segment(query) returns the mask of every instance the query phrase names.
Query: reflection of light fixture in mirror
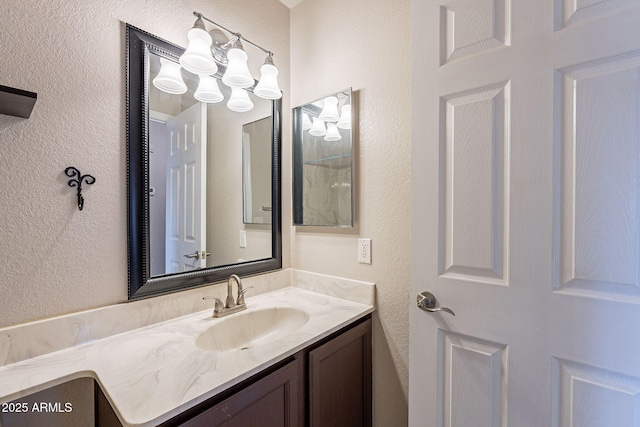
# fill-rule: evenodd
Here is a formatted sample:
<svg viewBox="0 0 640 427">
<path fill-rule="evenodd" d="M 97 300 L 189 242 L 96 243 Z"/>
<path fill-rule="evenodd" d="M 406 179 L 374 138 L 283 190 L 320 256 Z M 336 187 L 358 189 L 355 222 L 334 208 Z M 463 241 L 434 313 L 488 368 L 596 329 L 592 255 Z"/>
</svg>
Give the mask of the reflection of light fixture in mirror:
<svg viewBox="0 0 640 427">
<path fill-rule="evenodd" d="M 337 127 L 341 129 L 350 129 L 351 127 L 351 104 L 347 104 L 342 107 L 341 111 L 341 115 L 339 120 L 337 123 Z"/>
<path fill-rule="evenodd" d="M 230 98 L 227 103 L 227 107 L 231 110 L 237 112 L 246 112 L 251 110 L 254 105 L 250 99 L 247 91 L 241 88 L 236 87 L 232 87 L 232 93 Z"/>
<path fill-rule="evenodd" d="M 269 54 L 260 69 L 261 73 L 260 80 L 254 90 L 254 94 L 262 98 L 274 100 L 282 98 L 282 94 L 278 85 L 277 77 L 278 73 L 278 69 L 274 66 L 272 54 Z"/>
<path fill-rule="evenodd" d="M 337 124 L 329 123 L 327 125 L 327 132 L 325 137 L 324 138 L 325 141 L 337 141 L 341 139 L 342 139 L 337 126 L 335 125 Z"/>
<path fill-rule="evenodd" d="M 253 86 L 254 80 L 249 71 L 247 63 L 248 57 L 241 44 L 239 41 L 235 41 L 233 46 L 227 53 L 228 63 L 227 68 L 222 78 L 223 83 L 230 87 L 235 88 L 233 87 L 245 88 Z"/>
<path fill-rule="evenodd" d="M 305 131 L 311 129 L 312 125 L 312 123 L 307 113 L 303 113 L 303 131 Z"/>
<path fill-rule="evenodd" d="M 188 35 L 189 44 L 186 50 L 180 58 L 180 65 L 188 71 L 195 74 L 205 74 L 209 75 L 217 73 L 217 66 L 212 56 L 211 51 L 212 38 L 206 30 L 202 20 L 199 16 L 193 27 L 189 30 Z"/>
<path fill-rule="evenodd" d="M 327 122 L 335 122 L 339 120 L 339 115 L 337 107 L 338 101 L 337 97 L 333 96 L 328 96 L 330 97 L 325 98 L 323 108 L 319 116 L 319 120 L 320 119 Z"/>
<path fill-rule="evenodd" d="M 182 78 L 179 64 L 166 58 L 160 58 L 161 68 L 157 76 L 153 80 L 153 85 L 160 90 L 172 94 L 181 94 L 187 92 L 187 87 Z"/>
<path fill-rule="evenodd" d="M 313 119 L 313 123 L 309 131 L 309 134 L 313 136 L 322 136 L 326 135 L 326 130 L 325 125 L 323 120 L 314 117 Z"/>
<path fill-rule="evenodd" d="M 195 99 L 202 102 L 209 103 L 216 103 L 221 102 L 224 98 L 219 88 L 217 81 L 214 77 L 207 75 L 199 75 L 199 84 L 197 89 L 194 95 Z"/>
</svg>

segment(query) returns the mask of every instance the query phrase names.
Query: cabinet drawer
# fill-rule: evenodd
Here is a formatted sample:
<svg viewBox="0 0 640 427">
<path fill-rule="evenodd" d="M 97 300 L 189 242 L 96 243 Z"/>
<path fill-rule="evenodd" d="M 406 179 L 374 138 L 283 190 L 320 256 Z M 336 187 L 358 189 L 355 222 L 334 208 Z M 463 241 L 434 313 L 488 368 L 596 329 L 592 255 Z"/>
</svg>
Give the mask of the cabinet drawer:
<svg viewBox="0 0 640 427">
<path fill-rule="evenodd" d="M 180 425 L 191 427 L 210 427 L 214 426 L 229 427 L 297 427 L 299 423 L 300 398 L 299 387 L 299 376 L 300 362 L 296 359 L 283 367 L 243 389 L 235 394 Z"/>
</svg>

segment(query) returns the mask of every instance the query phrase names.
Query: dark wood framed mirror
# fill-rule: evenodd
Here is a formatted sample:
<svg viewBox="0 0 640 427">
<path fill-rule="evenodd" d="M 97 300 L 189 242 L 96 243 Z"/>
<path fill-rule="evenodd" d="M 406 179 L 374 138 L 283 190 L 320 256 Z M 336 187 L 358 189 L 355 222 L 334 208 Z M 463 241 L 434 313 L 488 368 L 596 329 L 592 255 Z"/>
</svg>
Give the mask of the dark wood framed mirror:
<svg viewBox="0 0 640 427">
<path fill-rule="evenodd" d="M 127 24 L 126 29 L 126 105 L 127 127 L 127 161 L 129 300 L 171 292 L 224 280 L 233 273 L 242 276 L 257 274 L 282 268 L 281 215 L 281 100 L 273 101 L 253 98 L 256 102 L 255 114 L 230 112 L 235 115 L 233 120 L 219 117 L 215 119 L 216 126 L 209 126 L 210 131 L 214 129 L 219 136 L 215 142 L 217 146 L 235 146 L 237 138 L 237 157 L 229 158 L 221 156 L 219 150 L 209 147 L 208 152 L 216 152 L 216 158 L 222 158 L 215 171 L 223 169 L 234 175 L 215 178 L 227 189 L 237 187 L 238 206 L 231 201 L 237 198 L 226 193 L 212 193 L 213 185 L 202 184 L 207 204 L 202 224 L 213 223 L 222 217 L 232 217 L 234 222 L 230 225 L 216 223 L 215 230 L 229 231 L 235 236 L 234 243 L 219 237 L 210 230 L 206 232 L 207 247 L 198 248 L 193 254 L 184 254 L 186 267 L 172 268 L 169 261 L 163 262 L 162 249 L 154 249 L 159 235 L 171 228 L 155 218 L 169 217 L 171 212 L 165 211 L 166 215 L 157 214 L 157 200 L 165 183 L 156 187 L 151 184 L 151 176 L 157 165 L 152 160 L 152 154 L 163 150 L 158 141 L 151 141 L 153 130 L 150 123 L 158 121 L 158 108 L 152 106 L 162 97 L 155 93 L 152 82 L 155 65 L 162 58 L 176 63 L 185 49 Z M 250 233 L 256 230 L 243 230 L 242 185 L 242 125 L 254 121 L 256 116 L 263 117 L 271 114 L 271 226 L 257 230 L 268 237 L 254 239 L 260 242 L 262 249 L 245 257 L 245 252 L 225 253 L 238 246 L 238 230 Z M 193 100 L 189 106 L 213 117 L 227 108 L 222 104 L 199 106 L 200 102 Z M 214 78 L 221 79 L 225 67 L 221 66 Z M 182 71 L 189 87 L 189 79 L 197 78 Z M 205 147 L 214 143 L 207 132 Z M 217 123 L 224 123 L 226 127 L 222 131 Z M 237 124 L 237 131 L 228 128 Z M 229 90 L 220 84 L 224 92 Z M 249 95 L 254 88 L 248 88 Z M 170 116 L 161 112 L 160 116 Z"/>
</svg>

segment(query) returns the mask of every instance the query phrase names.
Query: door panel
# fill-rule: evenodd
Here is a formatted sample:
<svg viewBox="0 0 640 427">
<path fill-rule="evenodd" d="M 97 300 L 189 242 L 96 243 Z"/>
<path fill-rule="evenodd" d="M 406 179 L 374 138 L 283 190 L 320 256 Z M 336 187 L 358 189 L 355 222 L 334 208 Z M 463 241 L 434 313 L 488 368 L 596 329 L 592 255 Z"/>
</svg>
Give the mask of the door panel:
<svg viewBox="0 0 640 427">
<path fill-rule="evenodd" d="M 640 256 L 640 1 L 438 0 L 412 0 L 413 127 L 412 162 L 412 270 L 410 324 L 410 426 L 559 426 L 640 426 L 640 333 L 639 263 Z M 456 314 L 423 312 L 415 306 L 415 295 L 427 290 Z"/>
<path fill-rule="evenodd" d="M 556 414 L 554 426 L 602 426 L 633 427 L 640 424 L 640 381 L 635 378 L 573 362 L 558 359 L 554 359 L 554 387 L 557 391 L 558 396 L 554 401 L 554 410 Z"/>
<path fill-rule="evenodd" d="M 169 144 L 167 156 L 167 222 L 165 262 L 168 269 L 167 273 L 181 272 L 206 267 L 206 260 L 202 253 L 206 253 L 206 172 L 207 112 L 205 103 L 197 103 L 167 121 L 167 128 Z M 191 254 L 195 256 L 188 258 L 184 256 Z"/>
<path fill-rule="evenodd" d="M 504 196 L 508 189 L 505 171 L 505 155 L 508 151 L 508 141 L 509 84 L 506 83 L 442 97 L 441 116 L 445 118 L 441 126 L 441 151 L 445 157 L 441 179 L 441 193 L 445 194 L 445 199 L 441 204 L 444 210 L 442 217 L 444 264 L 441 268 L 442 274 L 448 277 L 458 277 L 504 284 L 506 280 L 506 247 L 508 243 L 505 239 L 509 213 L 505 210 Z"/>
<path fill-rule="evenodd" d="M 596 292 L 610 295 L 638 296 L 639 239 L 638 226 L 638 186 L 639 178 L 638 147 L 640 123 L 638 96 L 640 85 L 640 54 L 636 53 L 573 66 L 558 71 L 557 90 L 562 99 L 560 154 L 559 174 L 563 182 L 555 184 L 560 187 L 561 200 L 557 205 L 561 219 L 558 244 L 560 253 L 560 273 L 555 288 L 571 292 Z"/>
<path fill-rule="evenodd" d="M 505 345 L 490 342 L 449 332 L 440 331 L 439 338 L 439 352 L 443 355 L 441 365 L 438 369 L 442 377 L 438 401 L 442 401 L 442 418 L 441 425 L 448 426 L 484 426 L 499 427 L 505 424 L 507 397 L 506 389 L 507 381 L 507 349 Z"/>
</svg>

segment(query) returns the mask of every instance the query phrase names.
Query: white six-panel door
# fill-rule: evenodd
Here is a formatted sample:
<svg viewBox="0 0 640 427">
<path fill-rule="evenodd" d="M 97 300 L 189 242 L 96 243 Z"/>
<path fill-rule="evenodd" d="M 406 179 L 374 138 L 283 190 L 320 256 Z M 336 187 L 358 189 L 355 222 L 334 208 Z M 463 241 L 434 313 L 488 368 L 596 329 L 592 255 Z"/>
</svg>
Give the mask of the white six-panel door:
<svg viewBox="0 0 640 427">
<path fill-rule="evenodd" d="M 412 0 L 413 137 L 412 150 L 412 263 L 410 322 L 410 426 L 640 427 L 640 0 Z M 418 309 L 415 298 L 421 291 L 431 291 L 441 305 L 455 311 L 455 317 L 443 311 L 432 313 Z"/>
<path fill-rule="evenodd" d="M 167 128 L 169 144 L 167 149 L 166 234 L 165 266 L 167 273 L 181 272 L 206 267 L 206 193 L 207 111 L 205 103 L 199 102 L 167 121 Z"/>
</svg>

